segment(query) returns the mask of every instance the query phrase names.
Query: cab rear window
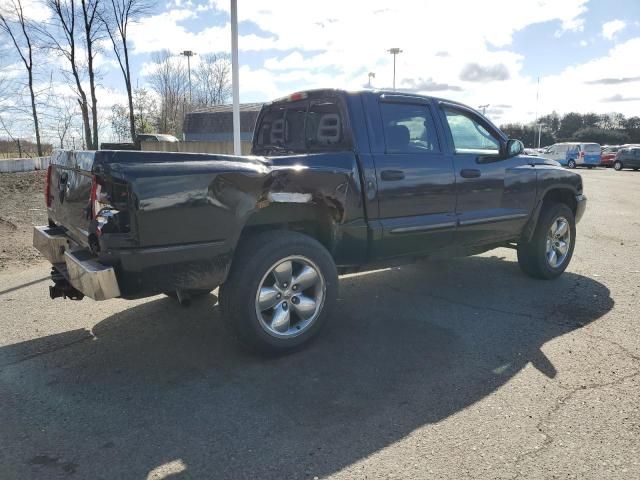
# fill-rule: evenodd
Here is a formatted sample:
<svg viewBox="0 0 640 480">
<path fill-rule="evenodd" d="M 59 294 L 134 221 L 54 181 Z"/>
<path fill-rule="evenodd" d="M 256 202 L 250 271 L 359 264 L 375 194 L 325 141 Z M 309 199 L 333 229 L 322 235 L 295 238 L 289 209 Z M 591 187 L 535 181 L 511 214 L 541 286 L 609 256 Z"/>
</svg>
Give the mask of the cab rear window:
<svg viewBox="0 0 640 480">
<path fill-rule="evenodd" d="M 351 144 L 346 134 L 344 115 L 339 103 L 333 99 L 318 99 L 285 103 L 272 105 L 261 117 L 256 136 L 255 148 L 259 153 L 274 154 L 280 152 L 302 153 L 315 151 L 340 150 L 347 150 L 351 148 Z"/>
</svg>

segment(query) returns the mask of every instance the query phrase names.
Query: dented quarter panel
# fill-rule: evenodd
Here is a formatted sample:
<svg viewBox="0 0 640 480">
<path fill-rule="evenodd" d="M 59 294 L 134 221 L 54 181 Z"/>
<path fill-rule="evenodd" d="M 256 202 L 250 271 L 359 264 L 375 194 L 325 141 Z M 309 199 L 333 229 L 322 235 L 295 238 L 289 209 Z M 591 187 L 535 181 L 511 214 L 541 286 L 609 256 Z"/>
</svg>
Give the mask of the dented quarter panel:
<svg viewBox="0 0 640 480">
<path fill-rule="evenodd" d="M 113 180 L 120 179 L 128 182 L 132 204 L 131 221 L 135 235 L 133 248 L 113 249 L 115 235 L 105 235 L 100 239 L 103 261 L 117 263 L 126 280 L 123 290 L 130 293 L 144 290 L 161 291 L 170 282 L 182 288 L 213 288 L 223 281 L 242 230 L 251 216 L 275 204 L 308 205 L 321 209 L 332 226 L 331 249 L 338 263 L 362 263 L 366 260 L 367 244 L 366 224 L 363 211 L 361 190 L 355 153 L 324 153 L 273 157 L 238 157 L 219 155 L 201 155 L 194 158 L 187 154 L 172 153 L 169 157 L 161 155 L 135 158 L 146 152 L 114 152 L 112 156 L 99 159 L 93 167 L 95 171 Z"/>
</svg>

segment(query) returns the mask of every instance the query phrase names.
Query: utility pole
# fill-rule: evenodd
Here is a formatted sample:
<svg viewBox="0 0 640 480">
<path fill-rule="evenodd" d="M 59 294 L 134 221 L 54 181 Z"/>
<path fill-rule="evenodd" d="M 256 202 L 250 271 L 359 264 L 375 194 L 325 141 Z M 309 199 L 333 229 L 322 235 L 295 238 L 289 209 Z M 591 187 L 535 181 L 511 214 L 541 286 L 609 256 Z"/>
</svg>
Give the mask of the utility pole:
<svg viewBox="0 0 640 480">
<path fill-rule="evenodd" d="M 485 115 L 486 109 L 487 108 L 488 108 L 490 104 L 484 104 L 486 105 L 481 105 L 477 107 L 480 109 L 482 109 L 482 114 Z"/>
<path fill-rule="evenodd" d="M 374 72 L 369 72 L 368 75 L 368 88 L 371 88 L 371 79 L 376 77 Z"/>
<path fill-rule="evenodd" d="M 387 51 L 393 55 L 393 90 L 397 89 L 396 88 L 396 56 L 401 53 L 404 52 L 399 48 L 395 47 L 388 50 Z"/>
<path fill-rule="evenodd" d="M 234 155 L 241 155 L 240 122 L 239 95 L 239 82 L 238 49 L 238 29 L 237 6 L 237 0 L 231 0 L 230 17 L 231 15 L 231 34 L 232 64 L 232 83 L 233 105 L 233 131 Z"/>
<path fill-rule="evenodd" d="M 183 51 L 179 54 L 187 58 L 188 66 L 188 72 L 189 94 L 189 100 L 190 106 L 192 103 L 192 88 L 191 75 L 190 62 L 190 58 L 196 54 L 195 52 L 188 50 Z"/>
</svg>

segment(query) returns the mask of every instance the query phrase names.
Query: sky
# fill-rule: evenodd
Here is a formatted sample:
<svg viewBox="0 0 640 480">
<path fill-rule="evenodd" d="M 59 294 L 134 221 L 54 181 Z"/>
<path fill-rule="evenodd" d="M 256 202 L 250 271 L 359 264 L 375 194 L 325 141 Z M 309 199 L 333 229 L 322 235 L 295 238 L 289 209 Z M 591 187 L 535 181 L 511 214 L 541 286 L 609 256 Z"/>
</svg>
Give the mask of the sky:
<svg viewBox="0 0 640 480">
<path fill-rule="evenodd" d="M 401 89 L 460 101 L 475 108 L 488 103 L 487 114 L 495 123 L 535 121 L 536 115 L 551 112 L 621 112 L 628 116 L 640 114 L 640 0 L 529 0 L 365 1 L 328 0 L 309 2 L 290 0 L 238 0 L 239 31 L 240 95 L 242 102 L 266 101 L 306 88 L 331 87 L 351 89 L 367 88 L 369 71 L 374 73 L 373 88 L 390 88 L 393 82 L 393 57 L 386 51 L 394 46 L 403 49 L 397 58 L 396 85 Z M 131 28 L 133 81 L 143 87 L 151 67 L 151 53 L 165 48 L 178 55 L 181 50 L 195 50 L 192 66 L 202 54 L 230 51 L 229 0 L 177 0 L 157 3 L 155 10 Z M 106 55 L 99 56 L 101 108 L 106 109 L 113 103 L 125 103 L 124 86 L 116 63 Z M 45 21 L 47 14 L 31 0 L 27 9 L 32 17 Z M 5 75 L 12 71 L 10 67 L 3 68 Z"/>
</svg>

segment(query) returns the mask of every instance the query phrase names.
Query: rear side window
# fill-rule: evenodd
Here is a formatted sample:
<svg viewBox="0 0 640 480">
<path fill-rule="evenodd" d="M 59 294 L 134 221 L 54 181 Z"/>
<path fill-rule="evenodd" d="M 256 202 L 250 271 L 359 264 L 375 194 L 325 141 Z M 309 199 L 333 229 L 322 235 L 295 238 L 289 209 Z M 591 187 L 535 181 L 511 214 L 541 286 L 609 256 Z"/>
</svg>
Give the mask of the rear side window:
<svg viewBox="0 0 640 480">
<path fill-rule="evenodd" d="M 258 131 L 256 142 L 257 149 L 274 153 L 278 151 L 284 151 L 298 153 L 333 150 L 347 150 L 352 147 L 346 133 L 344 114 L 337 101 L 327 99 L 295 102 L 273 105 L 262 117 Z"/>
<path fill-rule="evenodd" d="M 381 103 L 380 106 L 383 123 L 387 153 L 431 153 L 440 151 L 434 124 L 432 117 L 427 107 L 423 105 L 417 105 L 394 103 Z"/>
<path fill-rule="evenodd" d="M 601 148 L 599 144 L 585 144 L 583 149 L 584 149 L 585 152 L 592 153 L 599 153 L 601 152 Z"/>
</svg>

